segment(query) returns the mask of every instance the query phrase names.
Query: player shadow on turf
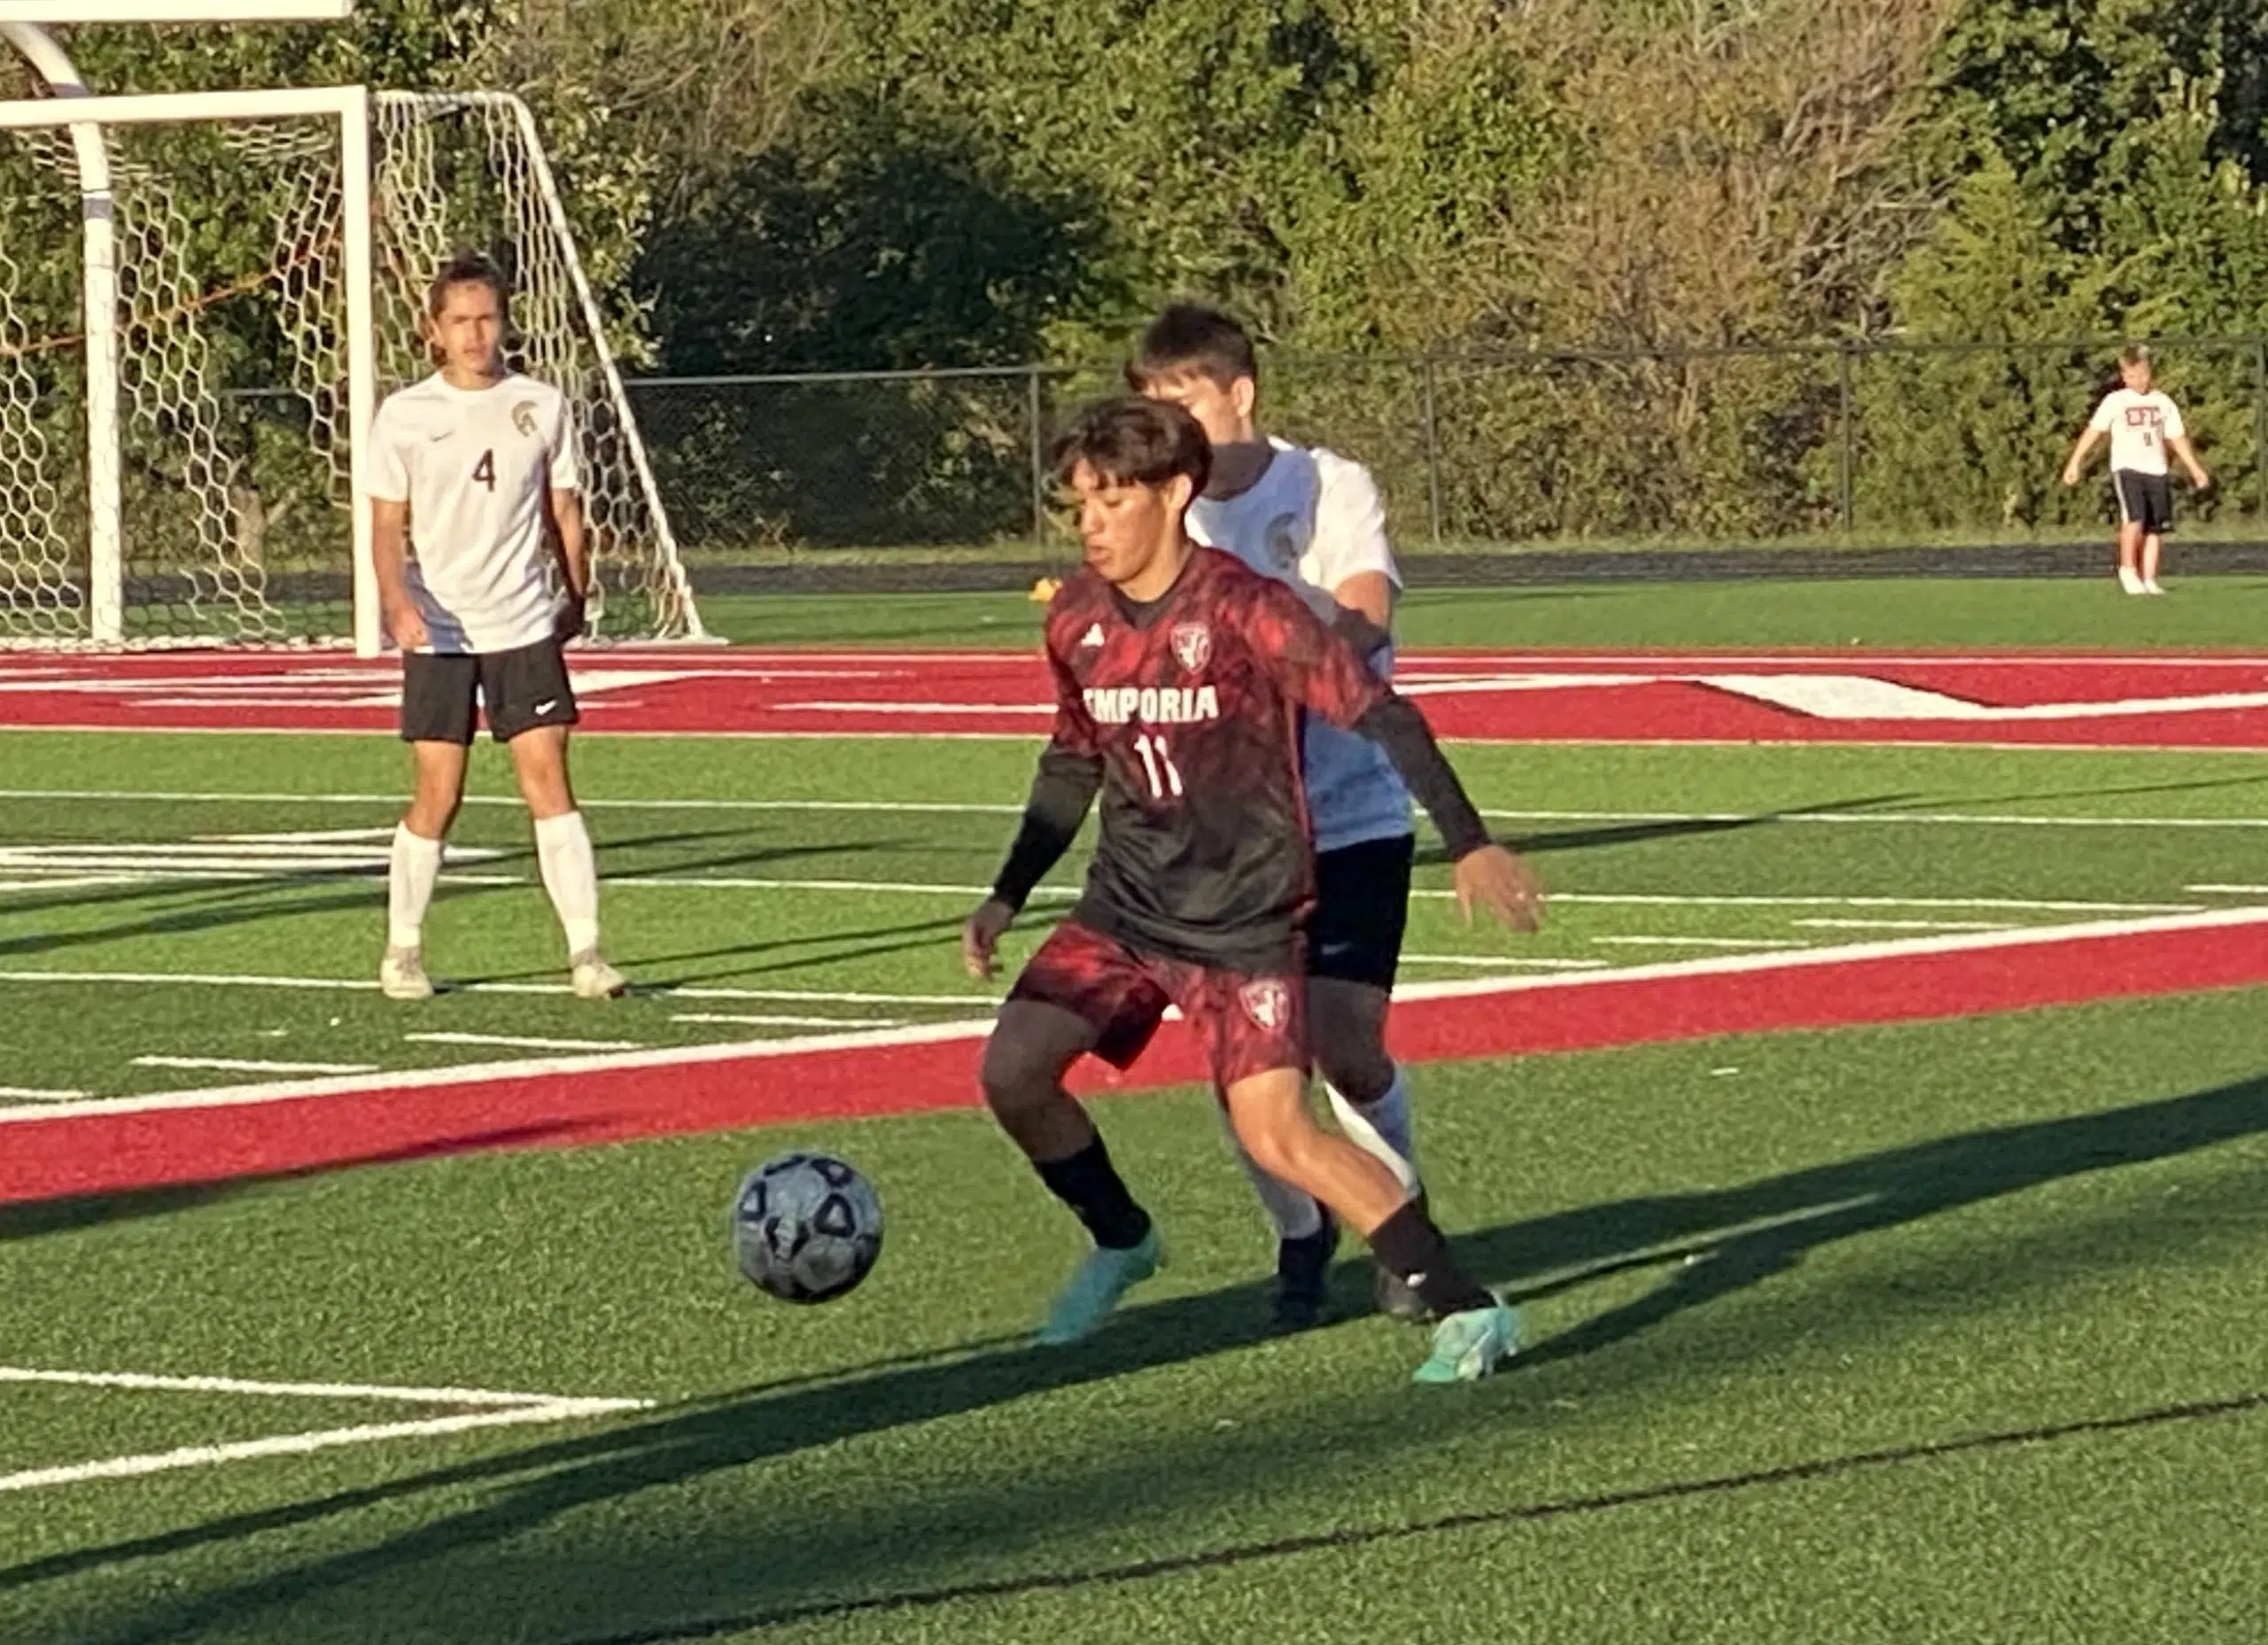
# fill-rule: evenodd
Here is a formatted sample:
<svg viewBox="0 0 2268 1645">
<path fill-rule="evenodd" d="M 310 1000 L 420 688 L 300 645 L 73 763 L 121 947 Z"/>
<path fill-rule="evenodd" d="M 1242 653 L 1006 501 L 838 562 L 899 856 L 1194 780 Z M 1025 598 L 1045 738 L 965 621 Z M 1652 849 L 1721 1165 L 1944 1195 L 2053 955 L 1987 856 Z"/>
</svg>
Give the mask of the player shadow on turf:
<svg viewBox="0 0 2268 1645">
<path fill-rule="evenodd" d="M 0 1591 L 322 1521 L 430 1492 L 454 1508 L 477 1487 L 478 1501 L 386 1541 L 159 1606 L 118 1638 L 163 1638 L 248 1619 L 250 1614 L 424 1568 L 426 1592 L 487 1548 L 509 1546 L 560 1517 L 802 1452 L 1261 1343 L 1262 1287 L 1256 1282 L 1132 1306 L 1095 1340 L 1067 1351 L 1011 1346 L 908 1356 L 914 1363 L 746 1389 L 510 1453 L 102 1548 L 74 1549 L 0 1571 Z M 2122 1108 L 1961 1133 L 1707 1192 L 1645 1196 L 1516 1222 L 1458 1238 L 1459 1256 L 1485 1279 L 1512 1277 L 1514 1297 L 1540 1297 L 1634 1268 L 1682 1264 L 1658 1291 L 1535 1345 L 1503 1379 L 1505 1396 L 1480 1408 L 1402 1388 L 1360 1404 L 1334 1446 L 1453 1440 L 1457 1424 L 1534 1408 L 1521 1374 L 1592 1354 L 1795 1266 L 1813 1249 L 2091 1173 L 2173 1158 L 2268 1132 L 2268 1076 Z M 950 1499 L 935 1506 L 936 1542 L 917 1541 L 902 1525 L 854 1565 L 839 1541 L 791 1551 L 792 1525 L 719 1569 L 715 1549 L 689 1551 L 684 1588 L 672 1588 L 647 1550 L 624 1610 L 646 1613 L 656 1586 L 677 1598 L 677 1617 L 703 1603 L 771 1608 L 754 1623 L 953 1551 Z M 1196 1493 L 1220 1467 L 1173 1466 L 1147 1470 L 1124 1500 L 1154 1507 L 1157 1489 Z M 1116 1501 L 1085 1475 L 1033 1481 L 1020 1509 L 1050 1495 L 1085 1498 L 1090 1515 Z M 1783 1328 L 1815 1338 L 1855 1316 L 1796 1296 Z M 563 1599 L 557 1638 L 591 1633 L 589 1611 Z M 2089 1266 L 2133 1260 L 2133 1245 L 2122 1233 Z M 1659 1363 L 1624 1359 L 1619 1379 L 1643 1383 Z M 1743 1339 L 1758 1356 L 1768 1355 L 1777 1340 L 1767 1332 Z M 1270 1453 L 1254 1455 L 1238 1482 L 1249 1489 Z M 700 1637 L 664 1627 L 624 1638 Z M 1989 1271 L 2021 1284 L 2019 1269 L 2003 1261 Z M 522 1613 L 532 1637 L 551 1637 L 532 1610 Z"/>
<path fill-rule="evenodd" d="M 1795 819 L 1829 815 L 1859 814 L 1917 801 L 1920 797 L 1907 793 L 1860 797 L 1748 814 L 1668 818 L 1552 831 L 1521 833 L 1505 838 L 1504 844 L 1523 855 L 1538 856 L 1683 838 L 1705 837 L 1779 825 Z M 1438 846 L 1420 850 L 1418 862 L 1443 865 L 1449 860 Z"/>
<path fill-rule="evenodd" d="M 1455 1242 L 1461 1260 L 1482 1276 L 1547 1275 L 1508 1288 L 1513 1300 L 1553 1295 L 1619 1272 L 1676 1264 L 1668 1279 L 1645 1295 L 1596 1315 L 1523 1354 L 1530 1364 L 1592 1354 L 1796 1266 L 1817 1248 L 2093 1172 L 2162 1160 L 2268 1131 L 2268 1075 L 2156 1102 L 1943 1137 L 1720 1191 L 1615 1202 L 1466 1236 Z"/>
</svg>

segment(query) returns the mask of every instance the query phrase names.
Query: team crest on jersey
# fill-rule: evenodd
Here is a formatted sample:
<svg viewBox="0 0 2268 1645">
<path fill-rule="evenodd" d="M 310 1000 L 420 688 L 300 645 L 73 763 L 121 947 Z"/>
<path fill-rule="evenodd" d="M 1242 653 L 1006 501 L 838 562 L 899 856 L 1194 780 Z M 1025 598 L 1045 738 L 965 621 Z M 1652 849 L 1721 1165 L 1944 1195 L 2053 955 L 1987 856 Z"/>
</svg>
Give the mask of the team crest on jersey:
<svg viewBox="0 0 2268 1645">
<path fill-rule="evenodd" d="M 524 438 L 534 438 L 538 434 L 535 401 L 524 400 L 515 405 L 512 411 L 512 420 L 516 428 Z"/>
<path fill-rule="evenodd" d="M 1290 1022 L 1292 1012 L 1292 998 L 1289 985 L 1281 980 L 1265 979 L 1247 983 L 1239 991 L 1240 1005 L 1252 1021 L 1265 1031 L 1279 1032 Z"/>
<path fill-rule="evenodd" d="M 1202 670 L 1209 659 L 1211 641 L 1208 625 L 1202 623 L 1185 623 L 1174 626 L 1169 636 L 1169 642 L 1174 655 L 1186 671 L 1193 672 Z"/>
</svg>

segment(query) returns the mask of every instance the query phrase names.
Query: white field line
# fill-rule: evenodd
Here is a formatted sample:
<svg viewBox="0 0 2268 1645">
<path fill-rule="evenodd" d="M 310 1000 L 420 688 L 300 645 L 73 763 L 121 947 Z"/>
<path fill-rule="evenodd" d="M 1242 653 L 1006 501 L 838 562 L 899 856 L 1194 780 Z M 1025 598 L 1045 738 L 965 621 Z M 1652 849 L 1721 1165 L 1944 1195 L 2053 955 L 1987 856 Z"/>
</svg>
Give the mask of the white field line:
<svg viewBox="0 0 2268 1645">
<path fill-rule="evenodd" d="M 2008 928 L 2003 922 L 1926 920 L 1917 919 L 1814 918 L 1794 919 L 1790 924 L 1800 928 L 1852 930 L 1868 929 L 1930 931 L 1986 931 Z"/>
<path fill-rule="evenodd" d="M 785 1014 L 687 1013 L 672 1014 L 671 1021 L 696 1024 L 730 1024 L 791 1027 L 856 1027 L 890 1028 L 905 1026 L 902 1021 L 887 1020 L 859 1021 L 836 1018 Z"/>
<path fill-rule="evenodd" d="M 284 975 L 151 972 L 58 971 L 0 969 L 0 982 L 143 986 L 165 983 L 190 986 L 267 988 L 322 991 L 376 992 L 380 986 L 375 980 L 300 977 Z M 990 1009 L 998 1006 L 1001 997 L 990 996 L 757 989 L 700 985 L 642 988 L 633 983 L 633 994 L 668 998 L 791 1003 L 957 1006 Z M 563 996 L 572 991 L 567 983 L 485 982 L 443 988 L 448 993 Z"/>
<path fill-rule="evenodd" d="M 88 1094 L 83 1091 L 0 1085 L 0 1098 L 47 1102 L 74 1101 L 84 1098 Z"/>
<path fill-rule="evenodd" d="M 1597 945 L 1694 948 L 1698 949 L 1787 949 L 1806 946 L 1800 940 L 1759 938 L 1718 938 L 1677 935 L 1630 935 L 1591 937 L 1589 941 Z"/>
<path fill-rule="evenodd" d="M 543 1050 L 576 1051 L 631 1051 L 645 1049 L 645 1042 L 500 1035 L 460 1031 L 409 1032 L 402 1036 L 406 1041 L 429 1044 L 492 1046 Z"/>
<path fill-rule="evenodd" d="M 578 1396 L 454 1386 L 430 1386 L 249 1379 L 226 1377 L 84 1371 L 0 1366 L 0 1384 L 35 1384 L 157 1392 L 172 1392 L 322 1400 L 391 1401 L 413 1404 L 509 1407 L 563 1403 L 606 1405 L 618 1409 L 643 1406 L 647 1401 L 591 1400 Z"/>
<path fill-rule="evenodd" d="M 2246 896 L 2268 895 L 2268 885 L 2227 884 L 2190 884 L 2183 888 L 2194 894 L 2219 895 L 2238 895 Z"/>
<path fill-rule="evenodd" d="M 2268 817 L 2107 817 L 1984 812 L 1854 812 L 1797 810 L 1759 812 L 1721 811 L 1707 812 L 1485 809 L 1482 814 L 1490 819 L 1513 822 L 1635 824 L 1816 824 L 1820 825 L 2114 828 L 2268 829 Z M 824 799 L 590 798 L 579 802 L 585 810 L 944 814 L 1021 816 L 1021 803 L 917 802 Z M 400 793 L 335 793 L 307 794 L 160 790 L 25 789 L 0 789 L 0 801 L 76 800 L 130 803 L 287 805 L 402 805 Z M 524 803 L 514 795 L 467 795 L 463 804 L 518 808 Z"/>
<path fill-rule="evenodd" d="M 535 1059 L 392 1073 L 377 1082 L 360 1078 L 311 1079 L 95 1099 L 83 1103 L 0 1111 L 0 1126 L 87 1115 L 250 1106 L 333 1096 L 445 1087 L 537 1077 L 788 1058 L 827 1051 L 874 1049 L 983 1038 L 992 1029 L 990 1018 L 575 1058 Z M 1995 951 L 2108 938 L 2219 930 L 2268 925 L 2268 906 L 2252 906 L 2133 919 L 2104 919 L 1983 933 L 1962 933 L 1747 953 L 1583 972 L 1415 983 L 1396 988 L 1396 999 L 1417 1000 L 1499 997 L 1569 989 L 1618 987 L 1683 977 L 1808 970 L 1872 960 Z"/>
<path fill-rule="evenodd" d="M 378 1065 L 308 1061 L 283 1061 L 155 1054 L 132 1058 L 132 1067 L 188 1070 L 215 1070 L 252 1073 L 353 1075 L 375 1072 Z"/>
<path fill-rule="evenodd" d="M 1506 955 L 1471 956 L 1404 953 L 1400 957 L 1403 963 L 1444 966 L 1551 970 L 1591 970 L 1605 966 L 1609 962 L 1593 959 L 1532 958 L 1518 958 Z"/>
</svg>

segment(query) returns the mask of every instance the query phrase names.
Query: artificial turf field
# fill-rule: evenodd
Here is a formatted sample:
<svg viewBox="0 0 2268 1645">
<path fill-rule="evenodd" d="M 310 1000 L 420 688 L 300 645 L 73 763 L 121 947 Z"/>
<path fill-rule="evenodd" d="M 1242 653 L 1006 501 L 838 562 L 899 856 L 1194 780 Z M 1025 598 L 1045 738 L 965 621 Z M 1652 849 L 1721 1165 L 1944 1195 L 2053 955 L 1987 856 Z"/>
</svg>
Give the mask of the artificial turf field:
<svg viewBox="0 0 2268 1645">
<path fill-rule="evenodd" d="M 1422 1152 L 1437 1206 L 1477 1269 L 1523 1301 L 1532 1353 L 1507 1375 L 1446 1394 L 1406 1385 L 1423 1339 L 1364 1313 L 1364 1272 L 1348 1254 L 1342 1323 L 1291 1340 L 1260 1332 L 1266 1239 L 1202 1092 L 1183 1084 L 1098 1099 L 1114 1151 L 1164 1226 L 1173 1265 L 1093 1344 L 1049 1354 L 1021 1340 L 1078 1242 L 961 1083 L 990 997 L 958 972 L 952 937 L 1012 827 L 1034 745 L 1027 739 L 586 737 L 575 756 L 608 881 L 609 950 L 647 991 L 601 1005 L 566 999 L 522 819 L 508 803 L 469 807 L 427 937 L 436 974 L 469 985 L 409 1009 L 370 990 L 400 749 L 382 735 L 0 731 L 0 1641 L 369 1641 L 1295 1640 L 2254 1641 L 2268 1609 L 2268 1059 L 2261 1032 L 2268 774 L 2259 748 L 1460 742 L 1452 757 L 1557 894 L 1541 939 L 1464 930 L 1438 896 L 1417 902 L 1407 968 Z M 2268 591 L 2233 580 L 2141 603 L 2085 586 L 1960 584 L 1627 591 L 1534 591 L 1411 604 L 1411 645 L 2241 647 L 2268 614 Z M 731 1274 L 720 1218 L 747 1166 L 803 1142 L 844 1152 L 877 1182 L 891 1218 L 882 1266 L 850 1300 L 805 1311 L 765 1301 Z M 764 643 L 1023 643 L 1034 608 L 980 599 L 722 607 L 711 622 Z M 502 800 L 509 778 L 484 749 L 475 791 Z M 1051 905 L 1036 900 L 1008 958 L 1029 951 Z"/>
</svg>

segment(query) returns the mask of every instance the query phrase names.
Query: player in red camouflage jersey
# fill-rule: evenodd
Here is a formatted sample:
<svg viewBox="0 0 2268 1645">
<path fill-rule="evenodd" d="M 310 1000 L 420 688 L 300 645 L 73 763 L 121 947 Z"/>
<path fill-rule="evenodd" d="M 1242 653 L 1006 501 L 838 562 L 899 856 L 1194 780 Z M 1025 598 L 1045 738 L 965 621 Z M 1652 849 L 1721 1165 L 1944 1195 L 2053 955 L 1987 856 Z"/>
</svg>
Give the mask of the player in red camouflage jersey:
<svg viewBox="0 0 2268 1645">
<path fill-rule="evenodd" d="M 1052 1307 L 1040 1339 L 1068 1343 L 1095 1330 L 1129 1288 L 1155 1272 L 1161 1250 L 1155 1228 L 1117 1174 L 1091 1120 L 1061 1084 L 1070 1066 L 1089 1051 L 1124 1067 L 1141 1051 L 1169 1003 L 1178 1005 L 1207 1047 L 1215 1080 L 1239 1139 L 1264 1169 L 1306 1190 L 1371 1243 L 1379 1263 L 1413 1286 L 1440 1320 L 1420 1381 L 1456 1381 L 1483 1376 L 1518 1343 L 1513 1311 L 1460 1271 L 1441 1231 L 1386 1165 L 1317 1125 L 1308 1111 L 1301 927 L 1312 902 L 1312 864 L 1300 759 L 1302 708 L 1359 732 L 1383 746 L 1445 837 L 1466 915 L 1476 902 L 1518 929 L 1535 927 L 1542 894 L 1523 865 L 1493 842 L 1416 709 L 1385 686 L 1289 589 L 1187 538 L 1183 515 L 1205 482 L 1210 451 L 1196 422 L 1178 406 L 1132 398 L 1091 407 L 1056 445 L 1056 473 L 1076 494 L 1088 570 L 1064 585 L 1048 611 L 1047 651 L 1059 710 L 1019 834 L 990 896 L 967 922 L 963 949 L 972 972 L 990 976 L 997 942 L 1033 887 L 1068 847 L 1098 792 L 1104 797 L 1100 834 L 1084 896 L 1019 977 L 984 1053 L 983 1087 L 998 1120 L 1092 1235 L 1096 1246 Z"/>
</svg>

